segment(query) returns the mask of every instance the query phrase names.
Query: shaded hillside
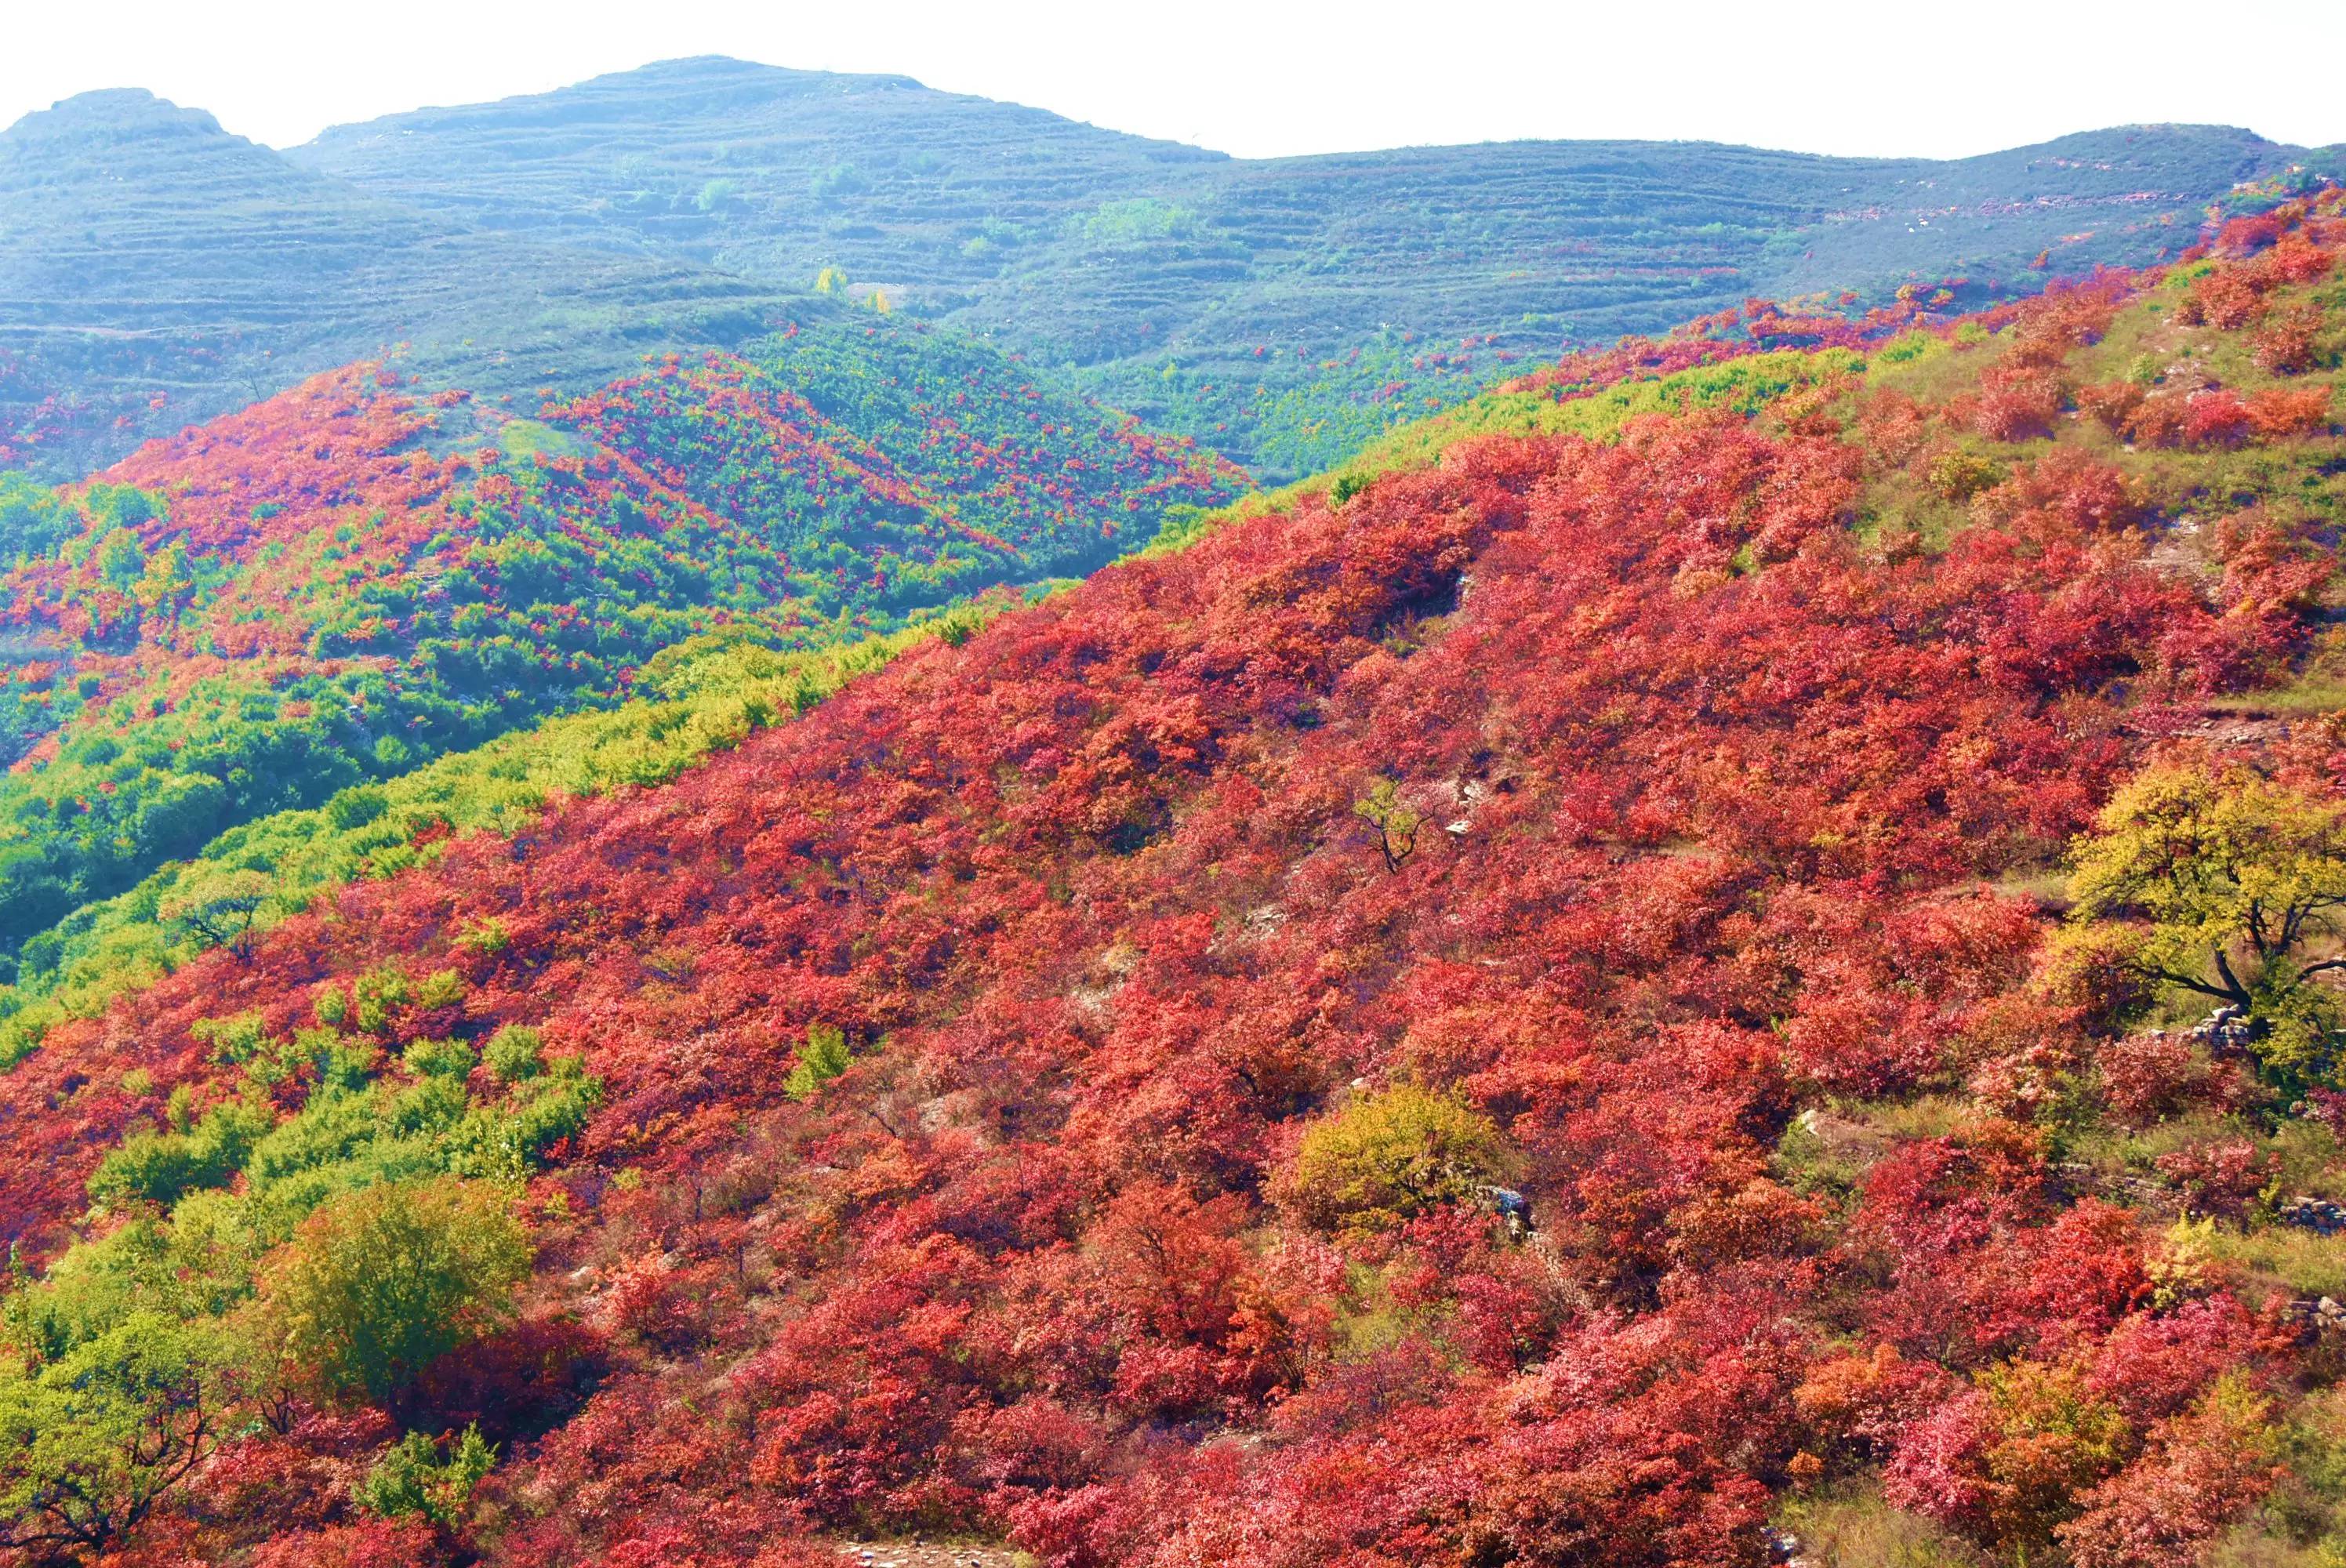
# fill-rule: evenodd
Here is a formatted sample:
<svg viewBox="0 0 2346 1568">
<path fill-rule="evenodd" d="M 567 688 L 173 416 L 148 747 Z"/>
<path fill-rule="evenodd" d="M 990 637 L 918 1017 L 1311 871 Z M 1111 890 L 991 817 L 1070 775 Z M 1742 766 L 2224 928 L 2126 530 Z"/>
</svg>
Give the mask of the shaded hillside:
<svg viewBox="0 0 2346 1568">
<path fill-rule="evenodd" d="M 1039 389 L 998 355 L 923 328 L 832 315 L 728 356 L 660 362 L 522 422 L 445 391 L 423 395 L 376 366 L 353 367 L 136 454 L 87 487 L 54 494 L 12 480 L 0 493 L 0 547 L 15 559 L 0 589 L 0 747 L 15 768 L 0 783 L 0 952 L 11 953 L 37 932 L 259 814 L 320 802 L 554 712 L 620 701 L 640 663 L 671 645 L 720 629 L 783 647 L 814 647 L 888 630 L 986 587 L 1084 573 L 1154 532 L 1168 506 L 1222 501 L 1239 490 L 1235 472 L 1148 437 L 1124 418 Z"/>
<path fill-rule="evenodd" d="M 804 286 L 825 266 L 1048 362 L 1078 366 L 1108 399 L 1278 473 L 1310 472 L 1344 455 L 1361 437 L 1501 374 L 1501 358 L 1654 330 L 1746 299 L 1965 277 L 1988 287 L 2032 288 L 2035 259 L 2059 273 L 2146 260 L 2187 243 L 2208 203 L 2304 161 L 2304 153 L 2221 127 L 2147 127 L 2089 133 L 2038 147 L 1952 162 L 1831 158 L 1701 144 L 1517 143 L 1247 161 L 1103 131 L 1030 109 L 932 91 L 902 77 L 840 76 L 710 58 L 668 62 L 544 95 L 335 127 L 292 157 L 460 225 L 703 261 L 782 287 Z"/>
<path fill-rule="evenodd" d="M 1487 430 L 1231 518 L 969 634 L 929 642 L 656 789 L 618 789 L 370 881 L 47 1033 L 0 1082 L 0 1220 L 43 1270 L 7 1295 L 0 1529 L 125 1563 L 817 1564 L 841 1536 L 983 1533 L 1060 1568 L 1439 1563 L 1745 1568 L 1801 1553 L 2095 1568 L 2307 1560 L 2346 1547 L 2340 1239 L 2346 1186 L 2346 1005 L 2323 974 L 2346 933 L 2346 651 L 2335 625 L 2345 494 L 2346 220 L 2336 199 L 2226 229 L 2208 255 L 1882 341 L 1790 357 L 1693 348 L 1677 369 L 1632 354 L 1527 379 Z M 65 1458 L 109 1504 L 95 1522 L 37 1486 Z M 1504 434 L 1528 398 L 1552 423 Z"/>
<path fill-rule="evenodd" d="M 91 93 L 25 118 L 0 135 L 0 464 L 69 478 L 138 443 L 278 392 L 308 375 L 409 343 L 408 368 L 452 371 L 457 382 L 490 397 L 617 374 L 648 348 L 737 341 L 763 333 L 781 305 L 776 291 L 651 255 L 624 257 L 452 231 L 444 220 L 372 197 L 221 130 L 210 117 L 133 91 Z"/>
</svg>

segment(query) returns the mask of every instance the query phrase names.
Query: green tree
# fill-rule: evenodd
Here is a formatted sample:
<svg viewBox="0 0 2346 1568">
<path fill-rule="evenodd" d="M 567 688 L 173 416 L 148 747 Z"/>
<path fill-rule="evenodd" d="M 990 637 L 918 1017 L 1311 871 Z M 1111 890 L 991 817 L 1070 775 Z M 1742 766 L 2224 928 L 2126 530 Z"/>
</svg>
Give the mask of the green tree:
<svg viewBox="0 0 2346 1568">
<path fill-rule="evenodd" d="M 12 562 L 19 556 L 46 556 L 77 531 L 82 524 L 73 508 L 50 491 L 15 473 L 0 473 L 0 562 Z"/>
<path fill-rule="evenodd" d="M 242 869 L 227 873 L 159 906 L 158 913 L 172 932 L 206 949 L 226 946 L 241 962 L 251 957 L 257 919 L 274 897 L 274 882 L 264 873 Z"/>
<path fill-rule="evenodd" d="M 128 590 L 139 584 L 147 570 L 147 556 L 136 535 L 125 527 L 116 527 L 106 535 L 99 545 L 97 561 L 101 579 L 109 586 Z"/>
<path fill-rule="evenodd" d="M 783 1084 L 785 1091 L 792 1099 L 803 1100 L 813 1095 L 821 1085 L 844 1072 L 852 1060 L 843 1031 L 835 1026 L 818 1023 L 808 1025 L 805 1041 L 797 1053 L 794 1066 Z"/>
<path fill-rule="evenodd" d="M 1382 856 L 1388 871 L 1396 873 L 1413 853 L 1424 816 L 1401 800 L 1394 779 L 1380 776 L 1372 780 L 1368 796 L 1353 804 L 1352 811 L 1377 830 Z"/>
<path fill-rule="evenodd" d="M 135 598 L 145 609 L 170 614 L 182 607 L 197 585 L 189 555 L 183 545 L 175 541 L 146 561 L 132 592 Z"/>
<path fill-rule="evenodd" d="M 382 1184 L 341 1196 L 310 1217 L 263 1275 L 261 1315 L 276 1354 L 329 1397 L 393 1403 L 430 1360 L 486 1331 L 509 1311 L 512 1288 L 527 1275 L 534 1253 L 527 1234 L 511 1212 L 511 1189 L 493 1183 L 441 1177 Z"/>
<path fill-rule="evenodd" d="M 212 1400 L 213 1368 L 203 1336 L 167 1316 L 150 1311 L 138 1314 L 50 1364 L 0 1374 L 0 1546 L 22 1551 L 31 1562 L 67 1561 L 105 1553 L 138 1527 L 168 1490 L 199 1463 L 211 1447 L 218 1420 Z"/>
<path fill-rule="evenodd" d="M 393 1446 L 354 1490 L 357 1502 L 369 1512 L 389 1518 L 417 1514 L 443 1527 L 456 1528 L 466 1518 L 474 1488 L 495 1466 L 496 1447 L 484 1441 L 476 1424 L 468 1426 L 455 1441 L 446 1460 L 440 1459 L 439 1445 L 426 1433 L 411 1431 Z"/>
<path fill-rule="evenodd" d="M 2229 1003 L 2272 1030 L 2275 1037 L 2259 1052 L 2270 1065 L 2318 1068 L 2333 1005 L 2312 978 L 2346 966 L 2336 951 L 2346 899 L 2346 807 L 2262 778 L 2248 769 L 2187 764 L 2147 770 L 2115 795 L 2073 854 L 2072 911 L 2055 956 L 2074 977 L 2098 968 L 2131 982 L 2138 996 L 2172 989 Z"/>
</svg>

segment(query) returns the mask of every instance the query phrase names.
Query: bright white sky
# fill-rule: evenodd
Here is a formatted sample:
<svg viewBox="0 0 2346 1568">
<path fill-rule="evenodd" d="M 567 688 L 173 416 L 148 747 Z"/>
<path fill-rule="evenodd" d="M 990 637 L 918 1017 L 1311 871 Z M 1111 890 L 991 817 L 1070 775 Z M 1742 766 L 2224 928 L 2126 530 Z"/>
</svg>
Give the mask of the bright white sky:
<svg viewBox="0 0 2346 1568">
<path fill-rule="evenodd" d="M 1964 0 L 1941 6 L 1900 0 L 594 0 L 524 4 L 495 0 L 0 0 L 0 125 L 83 89 L 134 85 L 213 112 L 229 129 L 279 147 L 305 141 L 325 126 L 413 107 L 536 92 L 660 58 L 712 52 L 804 68 L 902 73 L 939 87 L 1034 105 L 1100 125 L 1257 156 L 1524 137 L 1703 138 L 1844 154 L 1963 156 L 2114 124 L 2178 119 L 2246 126 L 2277 140 L 2315 146 L 2345 140 L 2346 0 Z"/>
</svg>

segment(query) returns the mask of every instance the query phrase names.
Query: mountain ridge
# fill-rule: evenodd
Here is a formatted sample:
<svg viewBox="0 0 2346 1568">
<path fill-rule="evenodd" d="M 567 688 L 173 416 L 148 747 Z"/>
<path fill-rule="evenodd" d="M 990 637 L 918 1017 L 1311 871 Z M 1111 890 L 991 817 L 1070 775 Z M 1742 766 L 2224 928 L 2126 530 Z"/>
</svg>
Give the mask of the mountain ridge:
<svg viewBox="0 0 2346 1568">
<path fill-rule="evenodd" d="M 556 379 L 576 388 L 625 372 L 649 348 L 729 346 L 759 334 L 798 291 L 784 293 L 648 256 L 623 257 L 468 233 L 314 171 L 219 127 L 215 117 L 131 88 L 70 98 L 0 133 L 0 466 L 25 466 L 66 480 L 125 454 L 141 442 L 260 401 L 312 374 L 397 352 L 414 372 L 461 367 L 440 382 L 509 401 Z"/>
<path fill-rule="evenodd" d="M 1094 397 L 1218 449 L 1274 481 L 1323 469 L 1391 426 L 1504 378 L 1512 364 L 1766 297 L 1848 286 L 1873 295 L 1966 277 L 1965 305 L 2106 262 L 2143 262 L 2176 247 L 2243 182 L 2305 182 L 2328 156 L 2221 127 L 2148 127 L 2093 133 L 1969 160 L 1843 159 L 1702 143 L 1508 142 L 1251 160 L 1081 124 L 1040 109 L 933 90 L 902 76 L 831 76 L 703 56 L 600 76 L 568 88 L 343 126 L 280 154 L 129 88 L 67 102 L 0 135 L 0 454 L 57 478 L 335 365 L 410 345 L 405 370 L 498 397 L 585 390 L 649 349 L 728 349 L 762 331 L 819 281 L 990 340 Z M 120 154 L 102 133 L 109 117 L 143 124 L 182 112 L 168 146 L 175 158 L 209 148 L 219 200 L 191 209 L 176 175 L 76 179 L 74 131 L 90 168 Z M 36 142 L 46 177 L 6 185 Z M 150 270 L 126 284 L 121 258 Z"/>
</svg>

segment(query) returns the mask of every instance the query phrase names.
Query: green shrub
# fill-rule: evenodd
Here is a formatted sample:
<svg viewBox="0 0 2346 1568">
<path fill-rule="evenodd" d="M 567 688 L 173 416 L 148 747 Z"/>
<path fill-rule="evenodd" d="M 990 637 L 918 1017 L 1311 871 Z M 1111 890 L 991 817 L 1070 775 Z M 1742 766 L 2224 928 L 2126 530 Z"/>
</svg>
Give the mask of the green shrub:
<svg viewBox="0 0 2346 1568">
<path fill-rule="evenodd" d="M 542 1032 L 528 1025 L 509 1024 L 500 1028 L 486 1044 L 483 1058 L 500 1083 L 509 1085 L 537 1076 L 544 1069 Z"/>
<path fill-rule="evenodd" d="M 475 1061 L 472 1047 L 464 1041 L 453 1040 L 420 1040 L 410 1044 L 403 1057 L 409 1071 L 423 1078 L 451 1078 L 460 1082 L 471 1073 Z"/>
<path fill-rule="evenodd" d="M 335 829 L 347 831 L 365 826 L 382 817 L 390 807 L 389 793 L 380 785 L 368 784 L 345 789 L 329 799 L 322 809 L 326 819 Z"/>
<path fill-rule="evenodd" d="M 843 1032 L 836 1027 L 818 1023 L 808 1026 L 805 1041 L 798 1051 L 794 1068 L 785 1080 L 784 1090 L 792 1099 L 804 1100 L 846 1070 L 851 1059 Z"/>
<path fill-rule="evenodd" d="M 91 1197 L 102 1203 L 144 1200 L 168 1206 L 191 1189 L 224 1185 L 241 1169 L 253 1148 L 273 1125 L 273 1114 L 265 1106 L 232 1102 L 216 1107 L 188 1131 L 135 1134 L 108 1154 L 87 1180 Z"/>
<path fill-rule="evenodd" d="M 422 982 L 415 993 L 416 1005 L 427 1008 L 440 1008 L 456 1005 L 464 1000 L 467 988 L 462 977 L 454 969 L 434 972 Z"/>
<path fill-rule="evenodd" d="M 468 1515 L 474 1488 L 495 1466 L 496 1448 L 484 1441 L 476 1424 L 468 1426 L 443 1461 L 437 1443 L 425 1433 L 412 1431 L 392 1448 L 353 1491 L 362 1508 L 385 1518 L 417 1514 L 443 1527 L 454 1528 Z"/>
<path fill-rule="evenodd" d="M 391 1401 L 434 1359 L 482 1334 L 509 1313 L 512 1288 L 528 1275 L 534 1249 L 511 1210 L 511 1194 L 499 1185 L 443 1177 L 385 1183 L 332 1200 L 307 1219 L 264 1274 L 262 1293 L 270 1339 L 285 1364 L 328 1398 Z"/>
</svg>

